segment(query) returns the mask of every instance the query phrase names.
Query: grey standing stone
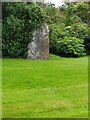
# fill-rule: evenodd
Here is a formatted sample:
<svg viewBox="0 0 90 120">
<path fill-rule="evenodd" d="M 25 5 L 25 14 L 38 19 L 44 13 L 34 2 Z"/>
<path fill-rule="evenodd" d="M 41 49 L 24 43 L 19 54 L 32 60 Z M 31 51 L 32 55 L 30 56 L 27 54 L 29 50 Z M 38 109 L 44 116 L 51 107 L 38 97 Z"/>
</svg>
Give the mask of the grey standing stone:
<svg viewBox="0 0 90 120">
<path fill-rule="evenodd" d="M 33 38 L 31 42 L 29 43 L 28 48 L 28 53 L 27 58 L 30 59 L 42 59 L 40 60 L 48 59 L 49 55 L 49 29 L 47 25 L 42 25 L 42 26 L 33 32 Z"/>
</svg>

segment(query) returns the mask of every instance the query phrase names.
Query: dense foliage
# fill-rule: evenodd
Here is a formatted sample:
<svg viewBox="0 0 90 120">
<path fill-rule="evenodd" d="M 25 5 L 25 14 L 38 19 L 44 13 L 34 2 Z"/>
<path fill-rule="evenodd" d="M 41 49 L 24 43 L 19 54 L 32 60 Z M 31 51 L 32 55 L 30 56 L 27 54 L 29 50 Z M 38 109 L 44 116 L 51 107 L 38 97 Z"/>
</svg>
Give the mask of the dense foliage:
<svg viewBox="0 0 90 120">
<path fill-rule="evenodd" d="M 89 53 L 90 45 L 90 38 L 88 35 L 87 15 L 87 13 L 89 10 L 89 4 L 87 3 L 82 2 L 72 3 L 65 3 L 61 6 L 58 8 L 56 8 L 54 4 L 48 3 L 43 4 L 39 2 L 35 3 L 31 2 L 24 2 L 20 3 L 16 2 L 18 3 L 3 3 L 3 32 L 2 30 L 3 36 L 2 47 L 3 53 L 3 57 L 21 57 L 25 58 L 27 55 L 27 50 L 28 50 L 27 46 L 30 41 L 31 43 L 32 37 L 32 31 L 37 28 L 42 24 L 46 22 L 48 23 L 50 31 L 50 36 L 49 34 L 50 40 L 50 53 L 56 54 L 59 55 L 71 57 L 70 56 L 76 57 L 77 56 L 82 56 Z"/>
<path fill-rule="evenodd" d="M 27 47 L 29 42 L 31 41 L 32 37 L 32 30 L 36 29 L 38 27 L 45 22 L 45 18 L 46 18 L 44 10 L 39 6 L 33 3 L 26 3 L 22 2 L 24 3 L 3 3 L 3 28 L 2 32 L 3 36 L 2 45 L 3 57 L 21 57 L 25 58 L 27 55 Z"/>
<path fill-rule="evenodd" d="M 88 3 L 66 3 L 66 5 L 65 3 L 63 7 L 62 5 L 59 9 L 56 8 L 57 11 L 59 11 L 60 15 L 61 16 L 62 16 L 63 21 L 57 21 L 57 23 L 56 23 L 52 21 L 52 24 L 49 25 L 50 31 L 50 53 L 52 53 L 64 56 L 69 56 L 67 57 L 73 56 L 73 57 L 86 55 L 86 51 L 89 51 L 89 46 L 87 49 L 87 44 L 89 43 L 90 39 L 89 37 L 88 39 L 88 33 L 87 16 L 87 11 L 89 10 Z M 79 10 L 80 5 L 81 7 Z M 52 6 L 53 7 L 55 8 L 56 7 Z M 87 6 L 87 8 L 84 7 Z M 55 13 L 57 14 L 57 12 Z"/>
<path fill-rule="evenodd" d="M 56 24 L 50 25 L 50 52 L 56 54 L 64 56 L 74 56 L 72 57 L 77 56 L 81 56 L 85 55 L 84 40 L 84 39 L 87 35 L 87 25 L 85 24 L 74 24 L 71 26 L 65 26 L 65 24 L 63 23 L 59 25 Z"/>
</svg>

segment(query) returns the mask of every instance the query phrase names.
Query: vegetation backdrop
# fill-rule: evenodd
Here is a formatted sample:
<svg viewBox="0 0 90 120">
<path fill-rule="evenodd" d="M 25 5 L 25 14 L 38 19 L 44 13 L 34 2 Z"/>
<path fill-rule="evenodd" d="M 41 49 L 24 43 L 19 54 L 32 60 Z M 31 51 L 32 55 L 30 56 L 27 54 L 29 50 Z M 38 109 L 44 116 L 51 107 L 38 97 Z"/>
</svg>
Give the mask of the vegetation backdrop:
<svg viewBox="0 0 90 120">
<path fill-rule="evenodd" d="M 2 35 L 3 33 L 2 47 L 3 57 L 23 58 L 26 58 L 27 54 L 27 48 L 28 44 L 32 39 L 32 31 L 38 27 L 42 25 L 41 24 L 47 23 L 49 27 L 50 31 L 50 53 L 68 57 L 74 57 L 83 56 L 89 53 L 89 51 L 88 53 L 90 47 L 88 33 L 87 17 L 87 13 L 89 10 L 89 5 L 90 4 L 81 2 L 77 3 L 66 3 L 58 8 L 56 8 L 54 4 L 52 4 L 46 3 L 46 4 L 30 2 L 31 3 L 25 2 L 19 2 L 13 3 L 3 3 L 3 18 Z"/>
</svg>

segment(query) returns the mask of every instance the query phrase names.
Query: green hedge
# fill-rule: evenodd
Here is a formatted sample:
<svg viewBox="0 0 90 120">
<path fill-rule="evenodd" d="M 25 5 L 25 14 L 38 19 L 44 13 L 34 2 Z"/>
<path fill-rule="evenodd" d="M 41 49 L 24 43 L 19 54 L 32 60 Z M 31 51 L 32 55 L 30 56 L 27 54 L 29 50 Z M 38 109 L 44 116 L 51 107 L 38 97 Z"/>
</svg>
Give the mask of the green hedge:
<svg viewBox="0 0 90 120">
<path fill-rule="evenodd" d="M 42 24 L 46 22 L 45 19 L 46 21 L 46 15 L 45 11 L 41 7 L 36 4 L 32 3 L 26 3 L 22 2 L 24 3 L 19 2 L 13 3 L 9 2 L 11 3 L 3 3 L 3 14 L 2 31 L 2 37 L 3 35 L 2 42 L 2 52 L 3 57 L 12 57 L 17 58 L 15 57 L 19 58 L 17 57 L 25 58 L 27 55 L 27 48 L 28 44 L 32 39 L 32 32 L 35 28 L 36 29 Z"/>
</svg>

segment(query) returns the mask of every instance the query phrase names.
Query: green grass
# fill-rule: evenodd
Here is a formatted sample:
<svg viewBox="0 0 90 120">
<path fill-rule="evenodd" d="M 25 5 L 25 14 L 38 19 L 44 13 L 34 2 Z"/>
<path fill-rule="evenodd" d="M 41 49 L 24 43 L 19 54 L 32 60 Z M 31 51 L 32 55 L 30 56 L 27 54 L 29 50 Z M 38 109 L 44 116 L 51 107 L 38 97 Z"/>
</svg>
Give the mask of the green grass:
<svg viewBox="0 0 90 120">
<path fill-rule="evenodd" d="M 72 58 L 64 58 L 52 55 L 50 55 L 50 60 L 33 60 L 13 59 L 3 59 L 3 69 L 2 73 L 3 77 L 2 85 L 3 91 L 3 118 L 67 118 L 88 117 L 88 57 Z"/>
</svg>

